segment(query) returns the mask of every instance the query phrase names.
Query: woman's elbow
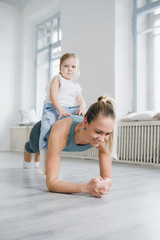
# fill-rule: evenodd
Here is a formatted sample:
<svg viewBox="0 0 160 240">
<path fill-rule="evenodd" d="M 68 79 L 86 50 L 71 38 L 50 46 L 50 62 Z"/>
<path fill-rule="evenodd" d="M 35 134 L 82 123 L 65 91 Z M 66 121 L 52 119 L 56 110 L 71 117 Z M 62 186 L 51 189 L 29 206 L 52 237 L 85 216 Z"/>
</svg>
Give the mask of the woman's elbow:
<svg viewBox="0 0 160 240">
<path fill-rule="evenodd" d="M 54 192 L 56 192 L 56 187 L 55 187 L 57 179 L 51 179 L 53 180 L 47 179 L 47 176 L 46 178 L 46 185 L 49 191 Z"/>
</svg>

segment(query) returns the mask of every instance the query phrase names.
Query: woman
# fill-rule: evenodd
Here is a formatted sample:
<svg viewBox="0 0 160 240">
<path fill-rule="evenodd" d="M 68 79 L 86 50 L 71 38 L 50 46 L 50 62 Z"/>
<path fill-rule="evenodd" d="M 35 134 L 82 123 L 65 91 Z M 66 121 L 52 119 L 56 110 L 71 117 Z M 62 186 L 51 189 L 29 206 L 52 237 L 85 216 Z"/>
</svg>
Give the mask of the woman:
<svg viewBox="0 0 160 240">
<path fill-rule="evenodd" d="M 84 118 L 77 116 L 71 116 L 62 119 L 58 121 L 52 126 L 49 137 L 46 141 L 48 149 L 48 151 L 45 164 L 46 168 L 46 183 L 48 190 L 53 192 L 68 193 L 88 193 L 96 197 L 101 197 L 108 192 L 111 186 L 112 181 L 111 168 L 111 155 L 113 144 L 113 140 L 115 120 L 116 116 L 115 107 L 113 100 L 107 97 L 99 97 L 97 102 L 91 105 L 86 114 Z M 87 183 L 74 183 L 63 181 L 59 179 L 59 175 L 61 158 L 61 151 L 83 151 L 88 149 L 92 147 L 98 148 L 99 156 L 100 176 L 94 178 Z M 28 161 L 32 153 L 37 153 L 36 149 L 31 149 L 33 145 L 30 138 L 30 142 L 26 144 L 25 156 L 25 160 Z"/>
</svg>

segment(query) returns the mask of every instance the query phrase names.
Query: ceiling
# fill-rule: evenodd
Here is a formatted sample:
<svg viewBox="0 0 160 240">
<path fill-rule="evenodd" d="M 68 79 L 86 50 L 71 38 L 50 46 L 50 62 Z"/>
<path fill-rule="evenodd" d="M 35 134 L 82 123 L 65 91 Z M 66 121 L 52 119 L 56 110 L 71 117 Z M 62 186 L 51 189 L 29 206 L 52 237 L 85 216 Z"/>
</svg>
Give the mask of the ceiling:
<svg viewBox="0 0 160 240">
<path fill-rule="evenodd" d="M 22 10 L 27 4 L 28 3 L 32 0 L 0 0 L 0 2 L 13 6 L 17 7 L 19 10 Z"/>
</svg>

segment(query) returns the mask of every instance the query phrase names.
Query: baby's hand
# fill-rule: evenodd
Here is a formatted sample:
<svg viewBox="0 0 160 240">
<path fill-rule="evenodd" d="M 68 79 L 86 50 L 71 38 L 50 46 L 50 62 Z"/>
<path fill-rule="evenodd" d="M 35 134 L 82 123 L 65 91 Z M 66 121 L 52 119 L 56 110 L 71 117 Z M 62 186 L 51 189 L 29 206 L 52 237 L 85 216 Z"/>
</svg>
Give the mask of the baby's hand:
<svg viewBox="0 0 160 240">
<path fill-rule="evenodd" d="M 69 116 L 73 114 L 67 112 L 62 108 L 63 109 L 59 110 L 59 115 L 58 120 L 63 116 Z"/>
<path fill-rule="evenodd" d="M 80 115 L 85 116 L 86 110 L 84 107 L 79 107 L 78 111 L 75 113 L 78 114 L 80 117 Z"/>
</svg>

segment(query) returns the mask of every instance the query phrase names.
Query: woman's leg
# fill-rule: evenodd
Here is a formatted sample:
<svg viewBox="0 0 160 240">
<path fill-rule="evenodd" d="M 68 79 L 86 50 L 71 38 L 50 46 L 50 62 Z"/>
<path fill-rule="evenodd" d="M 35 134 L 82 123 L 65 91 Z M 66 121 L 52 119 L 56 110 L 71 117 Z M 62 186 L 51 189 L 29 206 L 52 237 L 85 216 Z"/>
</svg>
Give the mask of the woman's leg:
<svg viewBox="0 0 160 240">
<path fill-rule="evenodd" d="M 24 160 L 23 164 L 24 168 L 31 168 L 32 166 L 31 162 L 32 156 L 32 154 L 35 154 L 35 161 L 38 162 L 39 162 L 40 157 L 39 150 L 39 139 L 40 133 L 41 121 L 40 121 L 34 125 L 32 129 L 30 135 L 28 143 L 27 141 L 24 148 Z M 37 167 L 36 165 L 39 165 L 35 163 L 35 167 Z"/>
<path fill-rule="evenodd" d="M 32 154 L 28 153 L 25 148 L 24 146 L 24 160 L 27 162 L 31 162 L 31 160 Z"/>
<path fill-rule="evenodd" d="M 32 154 L 28 152 L 27 151 L 25 145 L 24 148 L 24 153 L 23 168 L 26 168 L 24 169 L 28 168 L 27 169 L 32 168 L 32 161 L 31 163 L 32 158 Z M 27 141 L 26 145 L 28 143 Z"/>
<path fill-rule="evenodd" d="M 40 160 L 40 153 L 36 153 L 35 155 L 34 164 L 35 168 L 39 168 Z"/>
</svg>

